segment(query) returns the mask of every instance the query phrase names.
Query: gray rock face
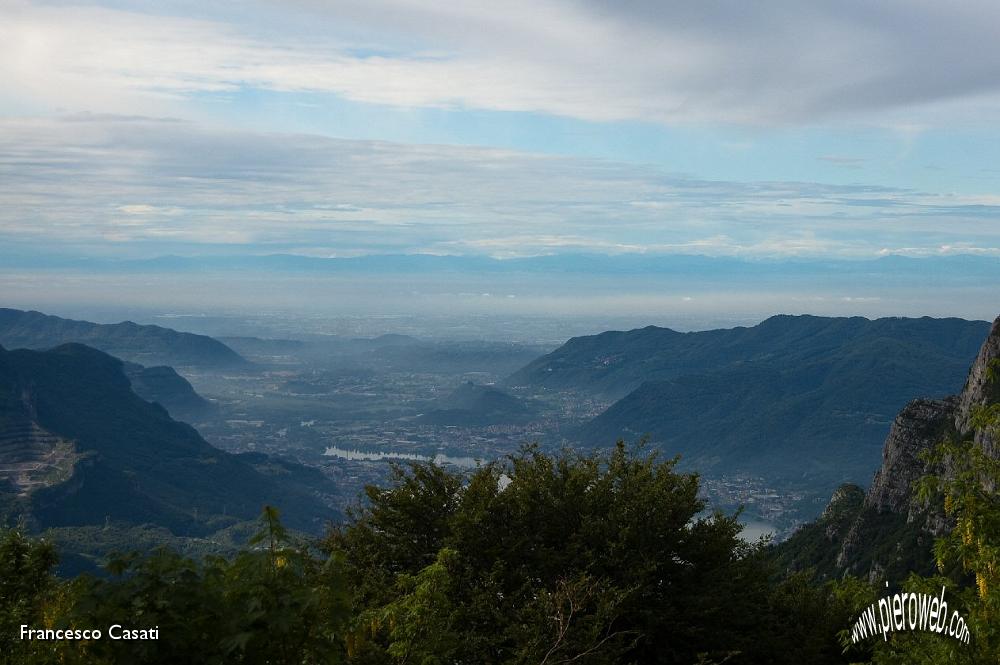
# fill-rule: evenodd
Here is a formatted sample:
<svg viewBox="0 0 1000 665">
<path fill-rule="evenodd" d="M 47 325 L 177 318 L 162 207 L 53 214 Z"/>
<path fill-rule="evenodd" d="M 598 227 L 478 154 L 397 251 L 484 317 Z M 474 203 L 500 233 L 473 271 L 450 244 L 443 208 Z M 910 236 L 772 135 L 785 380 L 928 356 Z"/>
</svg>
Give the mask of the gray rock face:
<svg viewBox="0 0 1000 665">
<path fill-rule="evenodd" d="M 864 490 L 858 486 L 853 484 L 844 484 L 837 488 L 831 497 L 830 501 L 821 516 L 820 520 L 833 520 L 845 510 L 852 510 L 862 503 L 865 497 Z"/>
<path fill-rule="evenodd" d="M 888 564 L 864 556 L 864 552 L 885 551 L 887 542 L 878 542 L 878 537 L 889 538 L 885 533 L 880 534 L 879 525 L 888 523 L 884 516 L 906 517 L 904 521 L 928 536 L 937 536 L 947 531 L 950 522 L 937 508 L 924 505 L 917 499 L 914 483 L 931 471 L 919 457 L 922 452 L 930 449 L 948 435 L 969 436 L 972 431 L 972 417 L 976 407 L 996 402 L 1000 397 L 1000 393 L 989 378 L 989 369 L 994 360 L 1000 358 L 1000 319 L 998 317 L 971 368 L 963 390 L 959 395 L 940 400 L 918 399 L 907 405 L 895 419 L 883 448 L 883 464 L 876 473 L 862 505 L 842 544 L 836 559 L 838 567 L 845 571 L 870 577 L 877 576 Z M 991 456 L 1000 457 L 1000 448 L 987 433 L 977 432 L 974 439 Z"/>
<path fill-rule="evenodd" d="M 827 523 L 824 532 L 824 536 L 827 542 L 832 543 L 843 542 L 848 535 L 852 523 L 846 520 L 857 514 L 865 499 L 865 491 L 855 484 L 843 484 L 833 494 L 829 503 L 822 514 L 819 521 Z"/>
<path fill-rule="evenodd" d="M 955 417 L 955 426 L 957 431 L 965 433 L 972 429 L 971 422 L 973 413 L 976 407 L 996 401 L 999 396 L 996 386 L 991 384 L 988 376 L 989 370 L 994 361 L 1000 358 L 1000 318 L 994 321 L 989 335 L 971 369 L 963 390 L 958 399 Z M 977 432 L 976 440 L 992 458 L 1000 456 L 1000 451 L 992 437 L 983 432 Z"/>
<path fill-rule="evenodd" d="M 863 505 L 881 513 L 889 512 L 906 513 L 910 511 L 913 484 L 929 471 L 920 459 L 920 454 L 938 443 L 953 421 L 957 398 L 949 398 L 942 400 L 917 399 L 907 405 L 895 418 L 883 449 L 883 464 L 876 473 Z"/>
</svg>

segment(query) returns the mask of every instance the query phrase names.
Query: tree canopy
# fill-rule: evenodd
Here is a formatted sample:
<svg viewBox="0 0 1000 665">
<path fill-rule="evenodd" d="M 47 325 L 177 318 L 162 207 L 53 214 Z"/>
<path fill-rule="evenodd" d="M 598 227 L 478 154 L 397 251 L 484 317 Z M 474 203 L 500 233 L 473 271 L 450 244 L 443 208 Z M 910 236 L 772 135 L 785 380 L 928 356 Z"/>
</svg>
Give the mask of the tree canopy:
<svg viewBox="0 0 1000 665">
<path fill-rule="evenodd" d="M 397 467 L 388 487 L 367 487 L 365 502 L 320 541 L 303 541 L 286 531 L 273 508 L 265 508 L 256 534 L 236 556 L 189 558 L 165 548 L 144 556 L 126 553 L 110 560 L 106 576 L 59 580 L 50 573 L 56 560 L 50 545 L 12 529 L 0 535 L 0 553 L 5 562 L 0 598 L 4 651 L 16 663 L 348 663 L 357 665 L 686 663 L 843 663 L 835 632 L 848 624 L 850 607 L 833 586 L 814 586 L 804 574 L 779 583 L 763 543 L 743 542 L 738 516 L 706 511 L 696 475 L 676 472 L 677 459 L 665 460 L 639 446 L 619 444 L 608 452 L 547 454 L 533 446 L 463 476 L 430 463 Z M 49 642 L 12 639 L 21 623 L 40 628 L 158 627 L 158 641 L 81 640 Z"/>
</svg>

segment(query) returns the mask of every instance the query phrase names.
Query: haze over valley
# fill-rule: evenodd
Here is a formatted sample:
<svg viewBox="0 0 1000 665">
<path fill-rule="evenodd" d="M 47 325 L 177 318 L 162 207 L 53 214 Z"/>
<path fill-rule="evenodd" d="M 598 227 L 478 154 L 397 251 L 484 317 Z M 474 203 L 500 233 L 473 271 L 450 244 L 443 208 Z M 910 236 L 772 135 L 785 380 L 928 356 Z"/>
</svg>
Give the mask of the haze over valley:
<svg viewBox="0 0 1000 665">
<path fill-rule="evenodd" d="M 170 317 L 173 326 L 276 333 L 268 325 L 300 328 L 290 337 L 210 336 L 133 323 L 91 324 L 38 313 L 0 309 L 0 346 L 46 349 L 69 343 L 86 343 L 125 359 L 124 371 L 139 396 L 165 406 L 174 418 L 191 423 L 209 443 L 229 453 L 262 453 L 321 470 L 331 482 L 330 507 L 341 512 L 356 504 L 365 485 L 386 483 L 393 463 L 433 459 L 464 472 L 536 444 L 544 450 L 606 448 L 620 438 L 634 443 L 644 438 L 667 458 L 680 454 L 682 468 L 701 472 L 709 506 L 729 510 L 744 507 L 744 520 L 780 539 L 820 512 L 833 489 L 844 482 L 866 485 L 881 459 L 881 446 L 894 414 L 915 395 L 934 397 L 957 391 L 988 327 L 987 322 L 946 319 L 775 317 L 753 326 L 685 333 L 653 327 L 574 338 L 558 346 L 474 339 L 422 338 L 392 332 L 367 338 L 330 333 L 323 318 L 310 320 Z"/>
</svg>

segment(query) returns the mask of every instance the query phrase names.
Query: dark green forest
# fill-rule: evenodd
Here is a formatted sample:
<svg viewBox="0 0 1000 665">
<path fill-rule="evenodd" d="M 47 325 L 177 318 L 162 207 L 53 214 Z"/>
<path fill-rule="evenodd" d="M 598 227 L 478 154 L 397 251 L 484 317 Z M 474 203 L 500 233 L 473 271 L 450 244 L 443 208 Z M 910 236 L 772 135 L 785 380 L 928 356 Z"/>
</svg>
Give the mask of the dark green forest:
<svg viewBox="0 0 1000 665">
<path fill-rule="evenodd" d="M 843 634 L 860 608 L 873 597 L 874 588 L 852 579 L 816 584 L 810 571 L 784 576 L 766 542 L 749 544 L 740 539 L 737 515 L 707 514 L 698 494 L 698 475 L 676 472 L 676 462 L 621 443 L 610 452 L 585 455 L 571 451 L 549 456 L 533 446 L 464 477 L 428 463 L 397 468 L 391 486 L 367 488 L 367 501 L 320 539 L 304 540 L 282 527 L 276 508 L 264 508 L 256 533 L 236 556 L 191 558 L 165 548 L 145 556 L 125 552 L 111 558 L 104 575 L 61 579 L 52 574 L 57 560 L 52 544 L 12 528 L 0 541 L 0 652 L 11 663 L 570 663 L 845 663 L 880 658 L 880 653 L 844 651 Z M 49 629 L 98 628 L 106 633 L 101 640 L 20 640 L 20 625 Z M 107 639 L 108 625 L 159 629 L 158 641 Z"/>
</svg>

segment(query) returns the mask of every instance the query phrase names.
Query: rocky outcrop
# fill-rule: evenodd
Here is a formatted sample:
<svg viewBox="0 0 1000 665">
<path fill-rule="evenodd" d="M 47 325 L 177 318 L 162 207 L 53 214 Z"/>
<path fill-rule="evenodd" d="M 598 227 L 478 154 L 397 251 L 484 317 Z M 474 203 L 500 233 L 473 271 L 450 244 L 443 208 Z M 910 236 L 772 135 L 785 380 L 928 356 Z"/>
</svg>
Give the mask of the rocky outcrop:
<svg viewBox="0 0 1000 665">
<path fill-rule="evenodd" d="M 953 423 L 957 399 L 953 397 L 942 400 L 917 399 L 907 405 L 895 418 L 883 449 L 883 461 L 865 498 L 864 506 L 880 513 L 892 512 L 906 514 L 909 522 L 915 519 L 912 502 L 914 484 L 930 470 L 920 458 L 922 453 L 932 448 L 948 431 Z"/>
<path fill-rule="evenodd" d="M 828 522 L 833 520 L 842 518 L 844 514 L 855 511 L 863 503 L 865 496 L 864 490 L 855 484 L 847 483 L 837 488 L 831 498 L 829 503 L 821 515 L 820 520 Z"/>
<path fill-rule="evenodd" d="M 1000 356 L 1000 317 L 993 324 L 990 332 L 970 370 L 962 393 L 942 400 L 918 399 L 908 404 L 895 418 L 883 448 L 882 464 L 840 543 L 835 561 L 836 571 L 875 578 L 883 576 L 904 575 L 916 565 L 929 565 L 929 550 L 934 538 L 946 532 L 950 523 L 939 507 L 926 505 L 917 498 L 916 482 L 930 472 L 948 474 L 948 469 L 930 469 L 920 455 L 948 436 L 971 437 L 992 457 L 1000 457 L 1000 448 L 988 433 L 973 430 L 973 418 L 976 408 L 1000 400 L 1000 391 L 991 377 L 991 368 Z M 835 494 L 828 511 L 839 503 Z"/>
<path fill-rule="evenodd" d="M 972 418 L 976 407 L 994 402 L 1000 399 L 1000 392 L 996 383 L 990 380 L 991 369 L 1000 356 L 1000 318 L 994 321 L 989 335 L 982 347 L 971 369 L 963 390 L 958 399 L 955 415 L 955 426 L 958 432 L 967 433 L 972 430 Z M 993 457 L 1000 457 L 996 443 L 986 432 L 976 432 L 976 441 Z"/>
<path fill-rule="evenodd" d="M 864 490 L 855 484 L 844 484 L 835 491 L 826 509 L 814 522 L 804 525 L 794 534 L 776 548 L 776 563 L 789 573 L 811 570 L 816 577 L 824 580 L 839 577 L 841 570 L 835 559 L 862 506 L 865 496 Z"/>
<path fill-rule="evenodd" d="M 865 499 L 865 491 L 855 484 L 844 484 L 837 489 L 832 496 L 829 503 L 817 522 L 823 526 L 823 531 L 826 541 L 832 544 L 843 542 L 845 538 L 849 536 L 851 525 Z"/>
</svg>

